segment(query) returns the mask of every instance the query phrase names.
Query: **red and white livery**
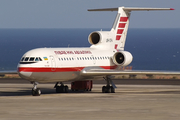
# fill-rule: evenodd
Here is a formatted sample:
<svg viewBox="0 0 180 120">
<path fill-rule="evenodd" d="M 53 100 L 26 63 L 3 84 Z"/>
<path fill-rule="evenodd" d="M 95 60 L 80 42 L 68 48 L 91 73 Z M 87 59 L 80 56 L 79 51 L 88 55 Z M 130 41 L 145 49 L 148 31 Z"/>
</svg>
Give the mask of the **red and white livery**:
<svg viewBox="0 0 180 120">
<path fill-rule="evenodd" d="M 32 91 L 32 95 L 40 95 L 41 91 L 36 87 L 37 83 L 45 83 L 54 82 L 56 83 L 55 87 L 57 92 L 67 92 L 68 88 L 61 82 L 68 81 L 73 81 L 92 80 L 101 78 L 107 80 L 107 85 L 102 87 L 102 92 L 114 92 L 116 87 L 112 81 L 111 78 L 112 75 L 123 74 L 154 74 L 149 71 L 125 71 L 119 70 L 119 67 L 125 66 L 129 65 L 132 61 L 133 57 L 130 52 L 124 50 L 125 43 L 127 34 L 130 17 L 131 11 L 140 11 L 163 10 L 174 10 L 171 8 L 134 8 L 118 7 L 120 8 L 96 9 L 92 9 L 87 11 L 118 11 L 117 15 L 112 28 L 111 31 L 96 31 L 89 34 L 88 40 L 91 45 L 90 47 L 82 48 L 40 48 L 31 50 L 27 52 L 23 55 L 21 60 L 18 65 L 18 72 L 21 77 L 26 79 L 30 81 L 34 84 Z M 154 73 L 158 74 L 166 74 L 170 72 L 154 72 Z M 171 74 L 177 74 L 176 72 Z M 58 84 L 62 84 L 59 86 Z"/>
</svg>

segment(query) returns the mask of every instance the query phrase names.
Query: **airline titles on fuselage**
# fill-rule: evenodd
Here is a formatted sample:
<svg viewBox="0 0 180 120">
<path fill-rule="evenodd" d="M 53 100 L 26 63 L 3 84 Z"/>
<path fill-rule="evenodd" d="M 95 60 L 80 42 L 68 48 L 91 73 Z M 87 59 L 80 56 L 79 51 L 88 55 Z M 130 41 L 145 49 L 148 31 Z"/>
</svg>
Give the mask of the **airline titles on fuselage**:
<svg viewBox="0 0 180 120">
<path fill-rule="evenodd" d="M 91 51 L 55 51 L 53 52 L 57 55 L 61 55 L 66 54 L 64 55 L 69 54 L 92 54 Z"/>
</svg>

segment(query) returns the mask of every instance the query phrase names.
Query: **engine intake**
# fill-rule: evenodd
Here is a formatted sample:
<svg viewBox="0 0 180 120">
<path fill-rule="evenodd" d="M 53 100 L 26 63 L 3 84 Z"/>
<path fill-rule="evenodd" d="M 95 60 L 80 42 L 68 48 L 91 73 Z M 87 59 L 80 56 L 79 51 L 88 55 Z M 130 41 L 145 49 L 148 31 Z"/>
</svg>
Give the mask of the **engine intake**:
<svg viewBox="0 0 180 120">
<path fill-rule="evenodd" d="M 95 45 L 99 44 L 100 43 L 105 43 L 107 39 L 112 39 L 113 34 L 112 36 L 111 32 L 107 31 L 96 31 L 94 32 L 93 32 L 88 36 L 88 40 L 90 44 Z"/>
<path fill-rule="evenodd" d="M 98 32 L 94 32 L 90 34 L 89 37 L 89 43 L 94 45 L 99 43 L 101 39 L 101 37 L 99 33 Z"/>
<path fill-rule="evenodd" d="M 123 66 L 127 66 L 128 65 L 132 62 L 133 58 L 131 54 L 132 53 L 130 53 L 126 51 L 119 51 L 121 52 L 116 52 L 113 56 L 112 58 L 114 63 L 114 64 Z"/>
</svg>

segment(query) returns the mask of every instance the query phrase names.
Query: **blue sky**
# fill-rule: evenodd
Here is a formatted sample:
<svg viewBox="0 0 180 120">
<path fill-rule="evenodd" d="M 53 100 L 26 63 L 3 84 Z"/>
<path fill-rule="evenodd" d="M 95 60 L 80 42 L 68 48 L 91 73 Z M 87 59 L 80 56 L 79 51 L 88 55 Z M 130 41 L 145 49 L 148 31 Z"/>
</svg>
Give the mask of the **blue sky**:
<svg viewBox="0 0 180 120">
<path fill-rule="evenodd" d="M 139 12 L 131 12 L 130 28 L 180 28 L 180 23 L 179 25 L 180 17 L 180 0 L 0 0 L 0 28 L 111 28 L 117 12 L 88 12 L 87 9 L 96 8 L 112 8 L 121 6 L 130 7 L 168 7 L 176 9 L 173 11 Z"/>
</svg>

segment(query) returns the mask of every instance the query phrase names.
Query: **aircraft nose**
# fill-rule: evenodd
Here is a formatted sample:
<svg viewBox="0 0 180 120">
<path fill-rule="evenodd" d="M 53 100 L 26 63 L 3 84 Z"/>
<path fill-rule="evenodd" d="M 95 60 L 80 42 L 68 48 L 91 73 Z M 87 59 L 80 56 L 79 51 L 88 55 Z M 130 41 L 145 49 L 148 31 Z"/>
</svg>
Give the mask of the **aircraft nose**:
<svg viewBox="0 0 180 120">
<path fill-rule="evenodd" d="M 24 72 L 20 71 L 22 72 L 18 72 L 20 77 L 22 78 L 26 78 L 27 79 L 28 77 L 29 79 L 32 74 L 32 72 Z"/>
<path fill-rule="evenodd" d="M 23 78 L 27 79 L 31 77 L 32 73 L 33 72 L 29 72 L 22 70 L 24 69 L 18 68 L 18 73 L 21 78 Z"/>
</svg>

